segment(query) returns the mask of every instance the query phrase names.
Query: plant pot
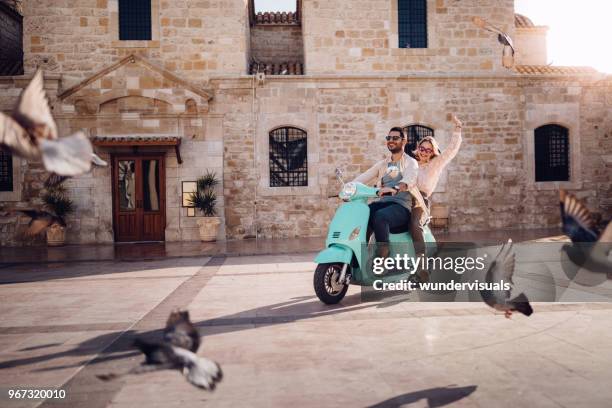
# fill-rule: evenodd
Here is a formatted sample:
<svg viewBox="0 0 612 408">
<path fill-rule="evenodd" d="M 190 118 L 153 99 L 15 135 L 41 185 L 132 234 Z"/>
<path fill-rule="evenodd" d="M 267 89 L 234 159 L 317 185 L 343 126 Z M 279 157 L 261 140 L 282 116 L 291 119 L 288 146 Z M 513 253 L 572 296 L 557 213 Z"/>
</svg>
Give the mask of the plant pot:
<svg viewBox="0 0 612 408">
<path fill-rule="evenodd" d="M 63 227 L 58 224 L 54 224 L 48 227 L 46 231 L 47 245 L 52 247 L 57 246 L 63 246 L 65 243 L 65 227 Z"/>
<path fill-rule="evenodd" d="M 201 241 L 208 242 L 216 240 L 218 234 L 220 223 L 221 222 L 220 217 L 202 217 L 197 220 L 197 224 L 199 228 L 200 237 Z"/>
</svg>

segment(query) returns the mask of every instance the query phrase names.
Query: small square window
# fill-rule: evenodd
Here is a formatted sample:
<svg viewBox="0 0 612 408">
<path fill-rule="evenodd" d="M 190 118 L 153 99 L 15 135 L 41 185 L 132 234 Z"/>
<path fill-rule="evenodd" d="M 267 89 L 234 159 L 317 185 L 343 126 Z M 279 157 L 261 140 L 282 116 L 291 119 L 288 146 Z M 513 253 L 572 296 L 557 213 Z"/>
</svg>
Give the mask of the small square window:
<svg viewBox="0 0 612 408">
<path fill-rule="evenodd" d="M 151 0 L 119 0 L 119 40 L 152 40 L 151 6 Z"/>
</svg>

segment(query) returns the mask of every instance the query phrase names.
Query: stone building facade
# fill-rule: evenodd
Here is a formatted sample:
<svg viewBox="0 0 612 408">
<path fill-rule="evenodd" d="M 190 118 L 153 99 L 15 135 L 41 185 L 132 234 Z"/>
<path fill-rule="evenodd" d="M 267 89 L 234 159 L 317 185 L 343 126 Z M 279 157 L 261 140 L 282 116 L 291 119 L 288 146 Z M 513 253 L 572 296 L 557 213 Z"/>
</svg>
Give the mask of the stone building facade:
<svg viewBox="0 0 612 408">
<path fill-rule="evenodd" d="M 155 146 L 165 165 L 164 236 L 165 241 L 198 240 L 196 221 L 181 204 L 181 182 L 193 180 L 210 169 L 223 179 L 217 188 L 222 226 L 218 239 L 269 238 L 325 235 L 330 218 L 339 204 L 335 197 L 340 186 L 333 173 L 336 166 L 344 169 L 348 179 L 362 172 L 386 154 L 383 137 L 391 126 L 428 126 L 444 148 L 450 135 L 450 113 L 454 113 L 464 121 L 464 141 L 457 157 L 448 167 L 433 197 L 434 204 L 448 211 L 450 231 L 547 227 L 559 224 L 557 189 L 563 186 L 586 200 L 588 206 L 609 217 L 612 209 L 612 77 L 584 67 L 547 67 L 544 27 L 535 27 L 528 18 L 515 14 L 513 0 L 425 0 L 427 48 L 399 48 L 398 0 L 297 0 L 295 13 L 255 15 L 252 0 L 151 0 L 151 31 L 149 40 L 121 40 L 119 30 L 119 0 L 23 1 L 24 76 L 0 77 L 0 110 L 9 111 L 37 66 L 45 70 L 46 89 L 62 134 L 83 128 L 96 144 L 96 151 L 105 159 L 131 154 L 145 155 L 152 151 L 147 141 L 180 139 L 180 146 Z M 119 226 L 113 216 L 113 168 L 96 168 L 92 173 L 67 181 L 78 210 L 69 220 L 68 240 L 77 243 L 114 242 Z M 39 163 L 29 163 L 13 158 L 14 191 L 0 193 L 0 244 L 20 244 L 19 231 L 25 221 L 12 210 L 41 206 L 39 195 L 45 175 Z M 306 132 L 307 184 L 297 186 L 271 186 L 270 133 L 286 126 Z M 568 181 L 536 181 L 535 130 L 550 123 L 568 130 Z M 471 16 L 481 16 L 516 39 L 516 67 L 510 71 L 501 65 L 502 49 L 495 36 L 472 25 Z M 128 139 L 130 146 L 107 142 Z"/>
</svg>

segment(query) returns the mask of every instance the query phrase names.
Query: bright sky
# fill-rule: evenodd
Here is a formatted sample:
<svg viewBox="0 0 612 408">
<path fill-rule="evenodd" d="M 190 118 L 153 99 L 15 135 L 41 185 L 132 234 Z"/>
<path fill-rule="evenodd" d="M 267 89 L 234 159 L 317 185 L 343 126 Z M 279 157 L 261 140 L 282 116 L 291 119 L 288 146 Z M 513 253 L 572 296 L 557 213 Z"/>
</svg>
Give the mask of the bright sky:
<svg viewBox="0 0 612 408">
<path fill-rule="evenodd" d="M 550 28 L 547 35 L 548 45 L 548 62 L 557 65 L 591 66 L 602 72 L 612 73 L 612 55 L 610 41 L 612 37 L 612 0 L 515 0 L 515 11 L 528 17 L 537 25 L 545 25 Z M 255 0 L 256 11 L 295 11 L 296 0 Z"/>
<path fill-rule="evenodd" d="M 591 66 L 602 72 L 612 73 L 612 46 L 608 43 L 612 36 L 612 1 L 606 0 L 515 0 L 515 11 L 528 17 L 537 25 L 545 25 L 550 28 L 547 35 L 548 47 L 548 62 L 557 65 Z"/>
<path fill-rule="evenodd" d="M 296 0 L 255 0 L 255 6 L 256 12 L 262 11 L 295 11 L 296 7 Z M 327 1 L 333 1 L 329 0 Z"/>
</svg>

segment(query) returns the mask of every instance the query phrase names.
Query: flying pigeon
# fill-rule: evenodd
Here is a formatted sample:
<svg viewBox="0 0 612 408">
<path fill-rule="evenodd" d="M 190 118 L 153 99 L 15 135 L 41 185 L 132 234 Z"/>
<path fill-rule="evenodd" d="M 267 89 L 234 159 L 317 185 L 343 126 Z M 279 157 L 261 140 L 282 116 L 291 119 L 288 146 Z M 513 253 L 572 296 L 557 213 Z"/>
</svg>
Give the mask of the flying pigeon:
<svg viewBox="0 0 612 408">
<path fill-rule="evenodd" d="M 612 272 L 612 261 L 608 259 L 612 246 L 612 222 L 608 222 L 601 233 L 597 228 L 592 215 L 586 206 L 573 195 L 563 190 L 560 190 L 560 207 L 563 231 L 571 240 L 573 244 L 566 244 L 562 248 L 574 265 L 585 269 L 592 272 L 603 273 L 607 273 Z"/>
<path fill-rule="evenodd" d="M 45 188 L 51 188 L 57 186 L 65 181 L 71 177 L 69 176 L 65 176 L 59 175 L 55 173 L 51 173 L 45 181 L 44 184 Z M 108 166 L 108 163 L 100 158 L 99 156 L 92 152 L 91 159 L 91 164 L 95 167 L 104 167 Z"/>
<path fill-rule="evenodd" d="M 0 112 L 0 148 L 6 148 L 14 154 L 29 160 L 36 160 L 41 159 L 47 170 L 62 175 L 76 175 L 81 174 L 89 170 L 91 165 L 90 157 L 93 152 L 91 144 L 83 132 L 78 132 L 70 136 L 58 138 L 57 127 L 51 113 L 43 87 L 44 82 L 42 71 L 38 70 L 28 85 L 22 93 L 16 106 L 11 116 Z"/>
<path fill-rule="evenodd" d="M 528 298 L 522 293 L 510 300 L 511 290 L 501 290 L 497 291 L 487 290 L 481 290 L 480 293 L 485 303 L 497 310 L 505 312 L 505 317 L 509 319 L 513 311 L 518 311 L 529 317 L 534 311 L 529 303 Z M 502 245 L 500 251 L 492 263 L 487 271 L 485 279 L 487 283 L 501 283 L 502 280 L 511 284 L 514 283 L 512 279 L 515 267 L 515 253 L 513 250 L 512 240 L 510 238 L 507 243 Z"/>
<path fill-rule="evenodd" d="M 472 22 L 478 27 L 497 34 L 498 41 L 503 45 L 502 58 L 502 65 L 506 68 L 511 69 L 514 65 L 514 58 L 515 50 L 513 42 L 511 38 L 505 33 L 498 28 L 492 25 L 485 20 L 476 16 L 472 18 Z"/>
<path fill-rule="evenodd" d="M 140 338 L 135 339 L 134 344 L 145 356 L 145 361 L 139 366 L 131 370 L 126 374 L 138 374 L 165 369 L 179 369 L 189 382 L 195 386 L 208 390 L 214 390 L 217 382 L 221 381 L 223 374 L 219 364 L 211 360 L 202 357 L 198 357 L 195 353 L 200 343 L 199 334 L 189 319 L 189 313 L 185 311 L 173 311 L 168 318 L 162 341 L 150 341 Z M 107 374 L 98 376 L 99 379 L 106 381 L 115 379 L 125 374 Z"/>
</svg>

